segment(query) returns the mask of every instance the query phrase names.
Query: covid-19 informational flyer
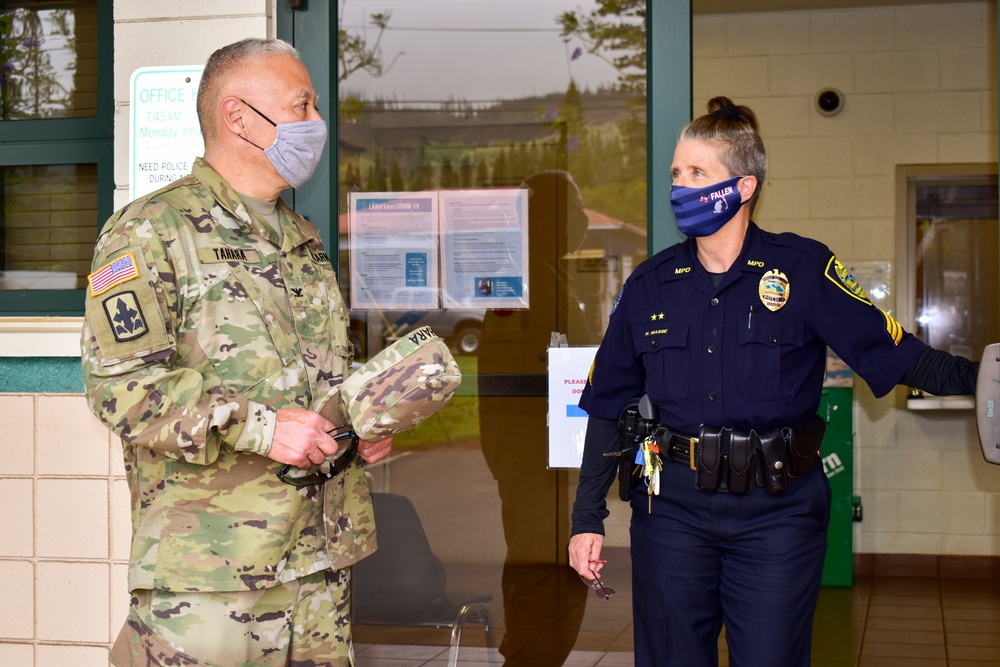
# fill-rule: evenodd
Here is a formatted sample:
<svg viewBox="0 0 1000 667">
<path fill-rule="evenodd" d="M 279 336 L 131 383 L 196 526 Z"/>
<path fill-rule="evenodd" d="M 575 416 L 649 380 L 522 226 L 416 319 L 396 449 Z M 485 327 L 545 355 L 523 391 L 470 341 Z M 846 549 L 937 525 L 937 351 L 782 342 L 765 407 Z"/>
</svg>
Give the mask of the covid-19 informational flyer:
<svg viewBox="0 0 1000 667">
<path fill-rule="evenodd" d="M 528 190 L 523 188 L 444 191 L 439 192 L 443 296 L 444 307 L 465 307 L 495 309 L 523 309 L 528 307 Z"/>
<path fill-rule="evenodd" d="M 352 280 L 350 289 L 352 309 L 400 309 L 431 310 L 439 308 L 437 233 L 437 193 L 349 193 L 349 254 Z"/>
</svg>

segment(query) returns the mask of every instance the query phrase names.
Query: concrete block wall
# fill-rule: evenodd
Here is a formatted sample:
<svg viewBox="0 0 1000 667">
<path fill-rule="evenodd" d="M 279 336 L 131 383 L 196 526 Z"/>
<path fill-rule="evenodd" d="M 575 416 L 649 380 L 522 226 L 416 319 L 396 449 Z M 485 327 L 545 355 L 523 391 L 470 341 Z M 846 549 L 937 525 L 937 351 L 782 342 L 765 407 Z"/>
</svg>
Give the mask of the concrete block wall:
<svg viewBox="0 0 1000 667">
<path fill-rule="evenodd" d="M 694 113 L 703 113 L 709 98 L 722 94 L 757 111 L 769 156 L 769 173 L 755 217 L 764 229 L 795 232 L 826 242 L 846 265 L 866 261 L 889 262 L 895 273 L 896 253 L 896 164 L 997 163 L 997 3 L 971 2 L 852 9 L 696 16 L 693 23 Z M 862 380 L 855 383 L 855 488 L 864 503 L 864 520 L 855 526 L 855 553 L 965 555 L 1000 555 L 1000 469 L 982 461 L 972 411 L 908 411 L 899 393 L 876 400 Z M 814 110 L 814 96 L 829 86 L 845 94 L 842 113 L 828 118 Z"/>
<path fill-rule="evenodd" d="M 0 575 L 12 586 L 8 603 L 0 606 L 0 664 L 15 667 L 70 665 L 77 667 L 106 666 L 108 648 L 127 614 L 128 594 L 125 583 L 131 529 L 129 497 L 122 462 L 120 442 L 91 413 L 82 394 L 1 394 L 0 417 L 5 425 L 4 456 L 0 457 L 0 495 L 6 504 L 0 541 Z"/>
</svg>

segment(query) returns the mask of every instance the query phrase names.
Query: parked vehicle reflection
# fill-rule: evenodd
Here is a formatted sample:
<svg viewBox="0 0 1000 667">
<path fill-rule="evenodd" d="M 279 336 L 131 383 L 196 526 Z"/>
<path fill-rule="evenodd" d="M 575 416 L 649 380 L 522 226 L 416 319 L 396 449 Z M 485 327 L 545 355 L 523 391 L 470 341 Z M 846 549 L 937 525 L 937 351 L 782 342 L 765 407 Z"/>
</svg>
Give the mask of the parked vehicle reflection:
<svg viewBox="0 0 1000 667">
<path fill-rule="evenodd" d="M 411 310 L 358 310 L 350 309 L 350 339 L 355 349 L 355 357 L 359 359 L 367 358 L 393 341 L 422 326 L 430 326 L 436 334 L 446 341 L 454 354 L 474 355 L 479 349 L 481 330 L 486 310 L 480 309 L 446 309 L 425 311 Z"/>
</svg>

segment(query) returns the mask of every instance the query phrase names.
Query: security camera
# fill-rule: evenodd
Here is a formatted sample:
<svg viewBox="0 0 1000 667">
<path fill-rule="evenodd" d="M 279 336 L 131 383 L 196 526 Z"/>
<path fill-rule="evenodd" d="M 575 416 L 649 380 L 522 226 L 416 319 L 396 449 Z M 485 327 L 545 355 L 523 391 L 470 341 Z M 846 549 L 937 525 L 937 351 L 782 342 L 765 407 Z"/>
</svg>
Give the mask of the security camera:
<svg viewBox="0 0 1000 667">
<path fill-rule="evenodd" d="M 815 100 L 815 105 L 816 109 L 820 114 L 828 117 L 836 115 L 843 109 L 844 103 L 844 96 L 840 91 L 834 88 L 826 88 L 817 93 Z"/>
</svg>

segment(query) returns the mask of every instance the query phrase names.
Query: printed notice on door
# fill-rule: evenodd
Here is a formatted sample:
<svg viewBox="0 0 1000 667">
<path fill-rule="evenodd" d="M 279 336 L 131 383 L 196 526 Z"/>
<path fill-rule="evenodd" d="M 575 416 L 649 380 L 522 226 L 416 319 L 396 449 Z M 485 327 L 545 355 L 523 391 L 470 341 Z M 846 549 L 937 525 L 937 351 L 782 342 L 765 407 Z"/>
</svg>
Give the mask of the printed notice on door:
<svg viewBox="0 0 1000 667">
<path fill-rule="evenodd" d="M 350 289 L 352 309 L 390 309 L 433 310 L 439 308 L 438 292 L 437 213 L 438 200 L 437 193 L 349 193 L 349 254 L 352 280 Z"/>
<path fill-rule="evenodd" d="M 548 347 L 548 429 L 549 433 L 548 468 L 577 468 L 581 466 L 588 416 L 578 405 L 597 350 L 596 346 L 578 347 Z"/>
<path fill-rule="evenodd" d="M 498 309 L 523 309 L 528 307 L 528 190 L 521 188 L 441 191 L 439 195 L 441 238 L 443 301 L 445 307 L 464 307 Z"/>
</svg>

